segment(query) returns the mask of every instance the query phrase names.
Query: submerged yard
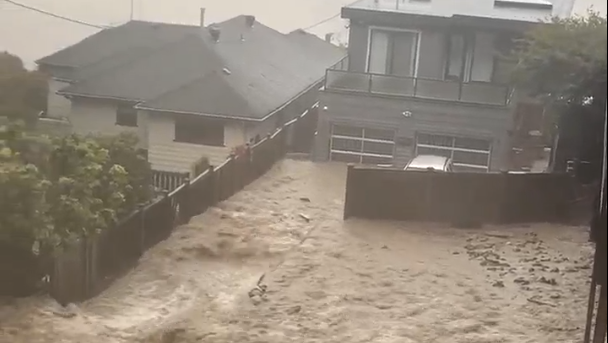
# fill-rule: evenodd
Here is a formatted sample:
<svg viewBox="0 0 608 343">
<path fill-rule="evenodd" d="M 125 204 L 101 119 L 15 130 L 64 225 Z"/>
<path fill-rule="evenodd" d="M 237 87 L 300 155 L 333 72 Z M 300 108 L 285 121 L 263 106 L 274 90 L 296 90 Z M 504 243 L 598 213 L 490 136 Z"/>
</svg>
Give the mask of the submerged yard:
<svg viewBox="0 0 608 343">
<path fill-rule="evenodd" d="M 591 251 L 584 228 L 537 225 L 522 227 L 489 227 L 473 230 L 455 229 L 439 225 L 351 220 L 342 222 L 345 166 L 286 160 L 279 163 L 266 175 L 235 196 L 176 230 L 173 236 L 148 252 L 135 270 L 98 297 L 78 306 L 75 317 L 67 318 L 57 315 L 52 300 L 35 298 L 0 304 L 0 343 L 121 343 L 125 342 L 158 343 L 182 342 L 229 343 L 334 343 L 568 343 L 580 341 L 584 326 L 590 270 Z M 262 276 L 261 284 L 266 291 L 253 290 Z"/>
</svg>

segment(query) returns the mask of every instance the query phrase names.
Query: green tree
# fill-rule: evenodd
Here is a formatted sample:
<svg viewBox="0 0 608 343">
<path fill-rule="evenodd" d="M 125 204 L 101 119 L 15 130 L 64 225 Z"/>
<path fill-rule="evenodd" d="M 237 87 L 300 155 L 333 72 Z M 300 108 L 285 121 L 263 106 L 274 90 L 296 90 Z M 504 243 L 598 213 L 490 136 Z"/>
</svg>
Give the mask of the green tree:
<svg viewBox="0 0 608 343">
<path fill-rule="evenodd" d="M 577 16 L 565 19 L 555 18 L 550 25 L 540 25 L 526 34 L 524 38 L 518 42 L 518 47 L 515 52 L 518 62 L 514 72 L 514 79 L 522 88 L 531 91 L 533 95 L 545 98 L 548 102 L 561 104 L 582 105 L 587 104 L 603 108 L 606 98 L 606 72 L 607 32 L 606 17 L 590 11 L 587 16 Z"/>
<path fill-rule="evenodd" d="M 607 22 L 606 17 L 591 11 L 585 16 L 580 16 L 564 19 L 554 19 L 550 25 L 540 25 L 528 33 L 519 43 L 515 53 L 518 62 L 513 74 L 514 78 L 520 89 L 531 92 L 531 95 L 544 99 L 549 115 L 546 120 L 547 133 L 559 134 L 559 143 L 552 166 L 556 170 L 564 170 L 567 160 L 576 159 L 591 162 L 578 170 L 577 175 L 582 182 L 592 182 L 597 179 L 601 173 L 601 164 L 603 148 L 603 129 L 607 89 Z"/>
<path fill-rule="evenodd" d="M 46 111 L 48 88 L 47 76 L 37 71 L 28 71 L 18 57 L 5 52 L 0 52 L 0 117 L 7 117 L 10 119 L 20 119 L 25 121 L 29 124 L 35 121 L 41 111 Z"/>
</svg>

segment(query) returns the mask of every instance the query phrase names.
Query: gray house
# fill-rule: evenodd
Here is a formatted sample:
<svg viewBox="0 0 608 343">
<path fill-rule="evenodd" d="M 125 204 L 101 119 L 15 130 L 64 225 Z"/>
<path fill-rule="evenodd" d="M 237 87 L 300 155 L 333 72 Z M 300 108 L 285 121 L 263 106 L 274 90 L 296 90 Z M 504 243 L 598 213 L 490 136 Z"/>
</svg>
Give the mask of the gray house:
<svg viewBox="0 0 608 343">
<path fill-rule="evenodd" d="M 214 163 L 222 163 L 233 148 L 269 134 L 317 103 L 319 90 L 323 84 L 326 69 L 347 55 L 344 50 L 302 30 L 284 34 L 264 25 L 251 16 L 238 16 L 217 24 L 205 25 L 202 10 L 200 26 L 132 21 L 120 26 L 104 30 L 76 44 L 37 61 L 40 69 L 51 75 L 49 101 L 49 117 L 68 117 L 73 132 L 81 134 L 113 134 L 121 132 L 138 133 L 143 149 L 147 149 L 153 169 L 165 171 L 189 172 L 192 163 L 206 155 Z"/>
<path fill-rule="evenodd" d="M 470 171 L 490 171 L 508 168 L 514 115 L 519 103 L 525 99 L 508 85 L 510 64 L 501 57 L 512 48 L 513 39 L 543 20 L 555 15 L 569 15 L 574 0 L 361 0 L 342 9 L 342 17 L 350 20 L 348 57 L 327 70 L 326 83 L 320 98 L 321 111 L 315 149 L 315 159 L 402 167 L 414 156 L 420 154 L 446 155 L 452 158 L 456 169 Z"/>
</svg>

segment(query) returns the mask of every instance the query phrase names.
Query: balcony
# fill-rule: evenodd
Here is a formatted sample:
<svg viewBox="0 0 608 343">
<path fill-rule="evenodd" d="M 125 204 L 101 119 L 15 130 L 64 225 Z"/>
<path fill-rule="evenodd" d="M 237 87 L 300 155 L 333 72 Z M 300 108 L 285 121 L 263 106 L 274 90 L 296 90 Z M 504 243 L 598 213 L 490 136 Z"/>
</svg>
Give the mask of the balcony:
<svg viewBox="0 0 608 343">
<path fill-rule="evenodd" d="M 348 60 L 346 59 L 327 70 L 325 82 L 325 89 L 330 90 L 363 93 L 368 94 L 417 98 L 422 99 L 456 102 L 497 106 L 509 106 L 512 92 L 508 86 L 483 82 L 468 82 L 464 83 L 455 81 L 397 76 L 378 74 L 354 72 L 348 71 Z"/>
</svg>

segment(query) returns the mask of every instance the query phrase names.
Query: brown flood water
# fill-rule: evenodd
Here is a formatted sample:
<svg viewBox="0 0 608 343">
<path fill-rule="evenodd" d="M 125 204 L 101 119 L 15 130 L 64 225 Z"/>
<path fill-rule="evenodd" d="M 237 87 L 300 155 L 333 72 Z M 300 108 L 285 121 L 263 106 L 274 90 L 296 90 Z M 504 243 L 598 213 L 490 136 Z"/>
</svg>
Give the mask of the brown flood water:
<svg viewBox="0 0 608 343">
<path fill-rule="evenodd" d="M 459 230 L 437 225 L 392 222 L 342 221 L 345 166 L 286 160 L 279 163 L 266 175 L 238 194 L 177 230 L 171 238 L 149 251 L 136 269 L 99 297 L 79 305 L 77 317 L 66 319 L 53 314 L 54 303 L 47 299 L 29 299 L 0 307 L 0 343 L 125 343 L 129 342 L 152 343 L 283 343 L 289 341 L 307 343 L 578 343 L 582 335 L 587 297 L 591 249 L 584 228 L 537 225 L 526 227 L 488 227 L 476 230 Z M 263 298 L 248 295 L 262 274 L 268 290 Z"/>
</svg>

